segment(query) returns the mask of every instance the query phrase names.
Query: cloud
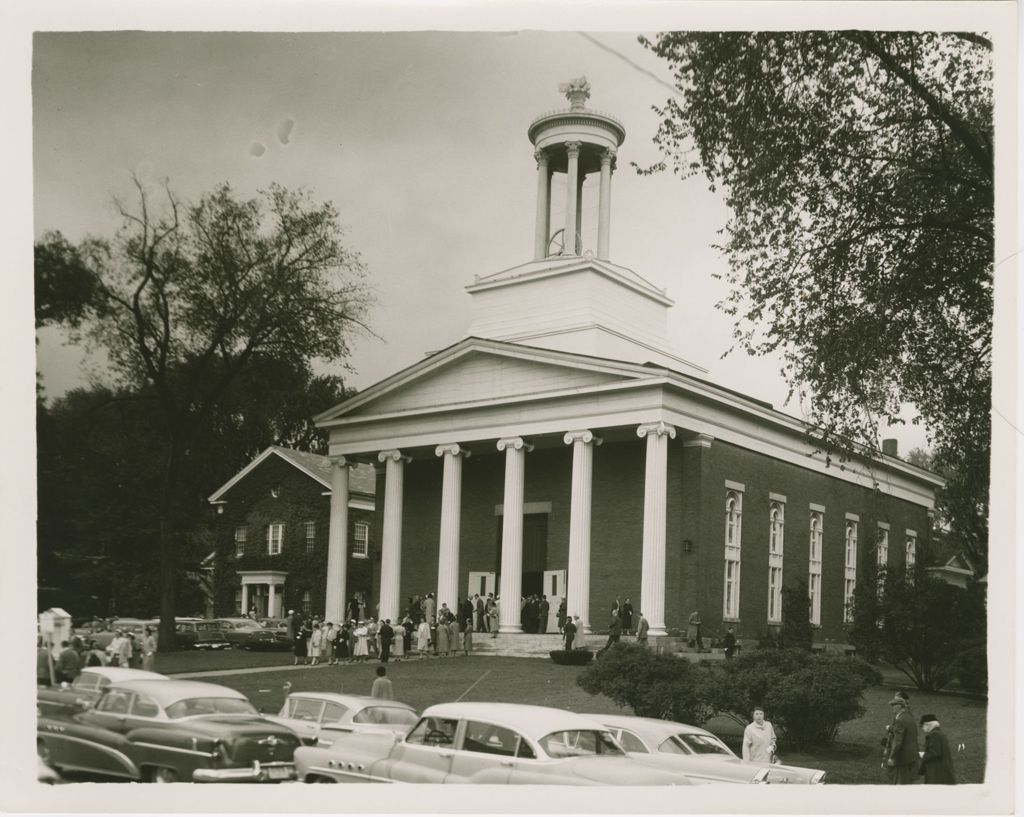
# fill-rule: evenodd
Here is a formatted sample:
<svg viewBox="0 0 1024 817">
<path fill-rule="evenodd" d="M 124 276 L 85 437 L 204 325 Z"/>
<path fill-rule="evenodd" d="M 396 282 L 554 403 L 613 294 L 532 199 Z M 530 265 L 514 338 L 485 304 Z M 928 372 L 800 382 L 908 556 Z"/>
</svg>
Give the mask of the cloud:
<svg viewBox="0 0 1024 817">
<path fill-rule="evenodd" d="M 256 158 L 262 157 L 266 151 L 265 145 L 258 141 L 251 144 L 248 151 L 249 155 Z"/>
<path fill-rule="evenodd" d="M 285 145 L 289 144 L 292 132 L 296 122 L 291 118 L 284 120 L 277 126 L 277 137 L 281 144 Z"/>
</svg>

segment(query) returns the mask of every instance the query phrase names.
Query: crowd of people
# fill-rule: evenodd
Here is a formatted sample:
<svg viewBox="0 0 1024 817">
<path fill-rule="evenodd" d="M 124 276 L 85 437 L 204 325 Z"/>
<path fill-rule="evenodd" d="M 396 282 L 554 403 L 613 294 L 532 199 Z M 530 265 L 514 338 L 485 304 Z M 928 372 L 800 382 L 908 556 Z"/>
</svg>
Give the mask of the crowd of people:
<svg viewBox="0 0 1024 817">
<path fill-rule="evenodd" d="M 40 635 L 37 639 L 37 683 L 44 686 L 73 682 L 85 667 L 98 666 L 112 666 L 137 668 L 154 672 L 155 657 L 157 650 L 157 637 L 154 627 L 145 627 L 140 639 L 133 631 L 125 629 L 116 629 L 112 638 L 105 647 L 101 647 L 96 639 L 75 634 L 61 642 L 58 654 L 54 657 L 53 652 Z"/>
</svg>

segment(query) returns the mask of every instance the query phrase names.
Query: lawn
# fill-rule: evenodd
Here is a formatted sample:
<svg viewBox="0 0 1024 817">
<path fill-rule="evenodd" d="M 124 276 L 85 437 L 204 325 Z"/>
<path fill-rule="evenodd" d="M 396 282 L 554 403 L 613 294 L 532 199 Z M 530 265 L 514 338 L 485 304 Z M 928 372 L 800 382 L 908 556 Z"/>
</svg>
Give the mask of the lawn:
<svg viewBox="0 0 1024 817">
<path fill-rule="evenodd" d="M 625 711 L 603 696 L 591 696 L 575 685 L 581 667 L 562 666 L 540 659 L 474 656 L 449 659 L 408 660 L 387 665 L 397 698 L 421 710 L 432 704 L 454 700 L 518 702 L 557 707 L 579 712 L 612 713 Z M 368 694 L 377 664 L 308 667 L 295 670 L 273 671 L 273 664 L 290 666 L 291 657 L 285 654 L 236 652 L 195 657 L 196 653 L 165 654 L 166 665 L 156 667 L 164 672 L 191 671 L 266 665 L 268 672 L 208 677 L 202 680 L 228 685 L 246 694 L 263 712 L 277 712 L 285 697 L 284 683 L 289 683 L 292 691 L 323 690 Z M 805 754 L 787 750 L 783 740 L 779 752 L 785 762 L 824 769 L 829 783 L 885 783 L 880 764 L 880 742 L 890 717 L 889 704 L 894 687 L 871 687 L 865 695 L 866 714 L 860 719 L 843 725 L 837 744 L 828 749 Z M 915 716 L 927 712 L 938 715 L 954 749 L 963 744 L 955 760 L 960 783 L 984 782 L 986 701 L 956 695 L 928 694 L 910 691 Z M 706 725 L 738 751 L 742 728 L 732 720 L 719 717 Z"/>
</svg>

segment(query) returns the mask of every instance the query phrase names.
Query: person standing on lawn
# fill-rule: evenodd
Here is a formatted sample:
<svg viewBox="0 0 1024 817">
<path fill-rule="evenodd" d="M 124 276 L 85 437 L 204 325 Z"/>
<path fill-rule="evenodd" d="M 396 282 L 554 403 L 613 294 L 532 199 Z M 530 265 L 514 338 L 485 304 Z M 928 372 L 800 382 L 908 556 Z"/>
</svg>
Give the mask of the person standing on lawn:
<svg viewBox="0 0 1024 817">
<path fill-rule="evenodd" d="M 641 610 L 637 623 L 637 634 L 636 639 L 638 644 L 646 646 L 647 642 L 649 627 L 649 623 Z"/>
<path fill-rule="evenodd" d="M 915 777 L 915 771 L 919 764 L 918 743 L 918 726 L 906 698 L 896 695 L 889 703 L 894 709 L 894 719 L 892 724 L 891 741 L 887 751 L 885 766 L 889 772 L 890 783 L 898 785 L 913 784 Z"/>
<path fill-rule="evenodd" d="M 386 669 L 383 665 L 379 665 L 376 669 L 376 677 L 372 685 L 371 692 L 371 697 L 389 700 L 394 700 L 392 681 L 386 677 Z"/>
<path fill-rule="evenodd" d="M 565 643 L 565 647 L 566 651 L 570 651 L 573 649 L 573 645 L 576 633 L 576 627 L 572 619 L 568 619 L 565 623 L 563 629 L 563 636 Z"/>
<path fill-rule="evenodd" d="M 941 726 L 934 714 L 927 714 L 920 717 L 920 726 L 925 735 L 925 748 L 921 758 L 919 773 L 924 776 L 924 784 L 936 784 L 951 785 L 957 783 L 949 742 L 947 737 L 940 727 Z"/>
<path fill-rule="evenodd" d="M 157 640 L 153 628 L 146 626 L 145 633 L 142 642 L 142 669 L 151 672 L 155 671 L 155 657 L 157 650 Z"/>
<path fill-rule="evenodd" d="M 763 708 L 757 706 L 753 711 L 753 722 L 747 725 L 744 732 L 742 748 L 742 760 L 764 763 L 774 763 L 777 746 L 777 739 L 772 724 L 765 720 L 765 714 Z"/>
</svg>

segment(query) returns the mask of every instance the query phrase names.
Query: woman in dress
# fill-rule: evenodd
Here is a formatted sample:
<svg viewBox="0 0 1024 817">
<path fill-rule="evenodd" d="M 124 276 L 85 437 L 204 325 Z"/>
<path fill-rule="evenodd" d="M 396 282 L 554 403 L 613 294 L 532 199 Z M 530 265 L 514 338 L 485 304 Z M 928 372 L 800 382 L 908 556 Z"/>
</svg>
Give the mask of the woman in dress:
<svg viewBox="0 0 1024 817">
<path fill-rule="evenodd" d="M 405 629 L 402 623 L 398 623 L 394 628 L 394 632 L 392 642 L 391 656 L 397 661 L 401 661 L 405 654 Z"/>
<path fill-rule="evenodd" d="M 374 658 L 378 657 L 380 653 L 378 629 L 378 625 L 377 621 L 371 619 L 367 624 L 367 630 L 369 657 Z"/>
<path fill-rule="evenodd" d="M 293 650 L 294 660 L 293 664 L 298 665 L 300 662 L 304 664 L 308 662 L 308 646 L 306 634 L 307 627 L 301 626 L 297 629 L 294 637 Z"/>
<path fill-rule="evenodd" d="M 458 621 L 454 615 L 449 617 L 448 623 L 450 639 L 451 652 L 454 657 L 457 653 L 461 645 L 461 635 Z"/>
<path fill-rule="evenodd" d="M 354 631 L 356 642 L 354 654 L 354 658 L 360 661 L 365 661 L 369 654 L 368 645 L 368 629 L 365 622 L 361 622 Z"/>
<path fill-rule="evenodd" d="M 473 647 L 473 634 L 474 630 L 472 616 L 472 614 L 465 619 L 463 630 L 463 646 L 466 656 L 471 654 Z"/>
<path fill-rule="evenodd" d="M 427 657 L 430 645 L 430 627 L 425 619 L 420 622 L 417 631 L 417 643 L 416 648 L 421 657 Z"/>
<path fill-rule="evenodd" d="M 448 656 L 450 649 L 450 632 L 446 622 L 438 621 L 436 627 L 436 651 L 439 656 Z"/>
<path fill-rule="evenodd" d="M 318 621 L 313 624 L 313 630 L 310 638 L 309 647 L 309 656 L 311 660 L 311 665 L 316 666 L 319 662 L 321 646 L 323 639 L 323 631 Z"/>
</svg>

